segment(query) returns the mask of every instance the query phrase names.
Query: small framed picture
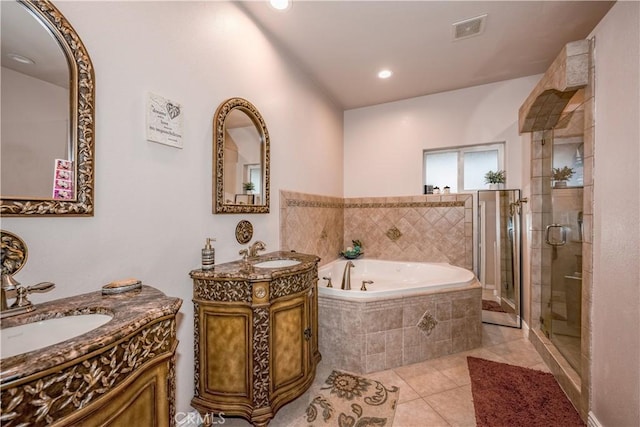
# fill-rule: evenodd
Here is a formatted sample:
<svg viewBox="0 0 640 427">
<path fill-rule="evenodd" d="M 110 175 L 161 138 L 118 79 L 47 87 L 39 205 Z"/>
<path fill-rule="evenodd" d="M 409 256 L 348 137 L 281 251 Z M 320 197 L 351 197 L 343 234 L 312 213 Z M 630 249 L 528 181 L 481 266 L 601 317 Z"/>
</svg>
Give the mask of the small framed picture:
<svg viewBox="0 0 640 427">
<path fill-rule="evenodd" d="M 254 204 L 254 195 L 252 194 L 236 194 L 235 197 L 235 204 L 252 205 Z"/>
</svg>

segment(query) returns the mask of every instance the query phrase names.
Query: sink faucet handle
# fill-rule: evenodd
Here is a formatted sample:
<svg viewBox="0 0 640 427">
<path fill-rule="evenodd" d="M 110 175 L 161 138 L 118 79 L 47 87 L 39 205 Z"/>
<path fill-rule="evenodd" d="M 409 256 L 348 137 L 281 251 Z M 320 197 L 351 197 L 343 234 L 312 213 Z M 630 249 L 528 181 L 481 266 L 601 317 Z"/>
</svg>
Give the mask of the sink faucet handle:
<svg viewBox="0 0 640 427">
<path fill-rule="evenodd" d="M 361 291 L 367 291 L 366 284 L 370 284 L 375 283 L 371 280 L 363 280 L 362 282 Z"/>
<path fill-rule="evenodd" d="M 27 286 L 29 287 L 19 286 L 17 289 L 17 294 L 16 301 L 12 304 L 11 308 L 29 307 L 33 305 L 27 298 L 28 294 L 36 292 L 46 292 L 54 288 L 56 284 L 49 282 L 42 282 L 35 285 Z"/>
<path fill-rule="evenodd" d="M 330 288 L 334 287 L 332 286 L 331 277 L 322 277 L 323 280 L 327 280 L 328 282 L 328 283 L 326 287 Z"/>
<path fill-rule="evenodd" d="M 55 284 L 51 282 L 42 282 L 31 286 L 28 286 L 26 289 L 27 293 L 38 292 L 47 292 L 54 288 Z"/>
</svg>

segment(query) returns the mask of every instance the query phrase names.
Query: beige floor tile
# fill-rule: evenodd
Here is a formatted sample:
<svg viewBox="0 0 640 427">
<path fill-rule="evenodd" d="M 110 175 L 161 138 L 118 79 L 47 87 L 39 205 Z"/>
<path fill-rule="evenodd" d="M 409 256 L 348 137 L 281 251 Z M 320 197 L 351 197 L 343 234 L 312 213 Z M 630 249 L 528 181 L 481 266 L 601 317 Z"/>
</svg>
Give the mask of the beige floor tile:
<svg viewBox="0 0 640 427">
<path fill-rule="evenodd" d="M 463 364 L 442 370 L 440 372 L 459 386 L 469 385 L 471 381 L 469 372 L 468 365 L 465 360 Z"/>
<path fill-rule="evenodd" d="M 506 363 L 506 359 L 489 350 L 490 347 L 486 347 L 484 348 L 480 348 L 465 352 L 465 356 L 472 356 L 478 358 L 482 358 L 484 359 L 502 363 Z"/>
<path fill-rule="evenodd" d="M 433 360 L 428 360 L 426 361 L 394 368 L 393 371 L 398 374 L 401 378 L 405 379 L 414 377 L 431 371 L 437 370 L 431 366 Z"/>
<path fill-rule="evenodd" d="M 417 399 L 421 396 L 395 372 L 392 370 L 387 370 L 374 373 L 366 374 L 368 378 L 374 379 L 382 383 L 387 387 L 395 386 L 399 388 L 399 398 L 398 402 L 401 403 Z"/>
<path fill-rule="evenodd" d="M 524 336 L 524 331 L 521 329 L 505 327 L 494 325 L 483 324 L 482 331 L 483 329 L 483 346 L 489 345 L 493 345 L 515 340 L 522 339 Z"/>
<path fill-rule="evenodd" d="M 396 409 L 394 420 L 392 426 L 397 427 L 449 427 L 450 425 L 428 404 L 422 399 L 417 399 L 399 404 Z"/>
<path fill-rule="evenodd" d="M 489 347 L 485 349 L 496 354 L 506 361 L 506 363 L 525 367 L 529 367 L 544 362 L 538 354 L 532 344 L 522 339 L 501 344 Z"/>
<path fill-rule="evenodd" d="M 439 371 L 430 371 L 424 374 L 405 379 L 409 386 L 414 390 L 422 397 L 428 396 L 437 393 L 459 387 L 456 383 Z"/>
<path fill-rule="evenodd" d="M 466 362 L 466 356 L 464 352 L 463 352 L 450 355 L 428 361 L 430 367 L 440 371 L 451 368 L 457 367 Z"/>
<path fill-rule="evenodd" d="M 548 367 L 543 361 L 542 363 L 528 367 L 531 369 L 538 370 L 544 372 L 551 373 L 551 371 Z"/>
<path fill-rule="evenodd" d="M 467 385 L 425 397 L 424 400 L 444 418 L 451 426 L 468 427 L 472 427 L 476 425 L 475 418 L 475 412 L 472 400 L 471 386 Z"/>
</svg>

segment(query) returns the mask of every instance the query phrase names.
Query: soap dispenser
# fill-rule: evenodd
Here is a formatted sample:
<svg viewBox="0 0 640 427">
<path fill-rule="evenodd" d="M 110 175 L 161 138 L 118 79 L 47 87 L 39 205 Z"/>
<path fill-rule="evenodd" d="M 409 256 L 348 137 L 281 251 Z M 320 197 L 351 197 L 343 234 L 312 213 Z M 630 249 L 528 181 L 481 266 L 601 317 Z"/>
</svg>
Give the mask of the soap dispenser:
<svg viewBox="0 0 640 427">
<path fill-rule="evenodd" d="M 205 246 L 202 250 L 202 270 L 210 270 L 214 268 L 215 260 L 215 249 L 211 245 L 211 241 L 215 241 L 215 238 L 207 238 Z"/>
</svg>

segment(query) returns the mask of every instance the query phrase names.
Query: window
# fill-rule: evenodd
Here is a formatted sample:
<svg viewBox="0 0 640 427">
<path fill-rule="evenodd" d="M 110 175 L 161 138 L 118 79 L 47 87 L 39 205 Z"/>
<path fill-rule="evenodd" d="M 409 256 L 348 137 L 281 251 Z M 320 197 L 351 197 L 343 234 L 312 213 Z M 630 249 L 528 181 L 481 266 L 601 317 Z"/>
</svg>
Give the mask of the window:
<svg viewBox="0 0 640 427">
<path fill-rule="evenodd" d="M 439 150 L 424 150 L 424 184 L 436 186 L 441 189 L 446 186 L 450 187 L 451 192 L 469 191 L 489 188 L 484 179 L 484 175 L 489 171 L 504 170 L 504 142 L 461 147 Z"/>
</svg>

